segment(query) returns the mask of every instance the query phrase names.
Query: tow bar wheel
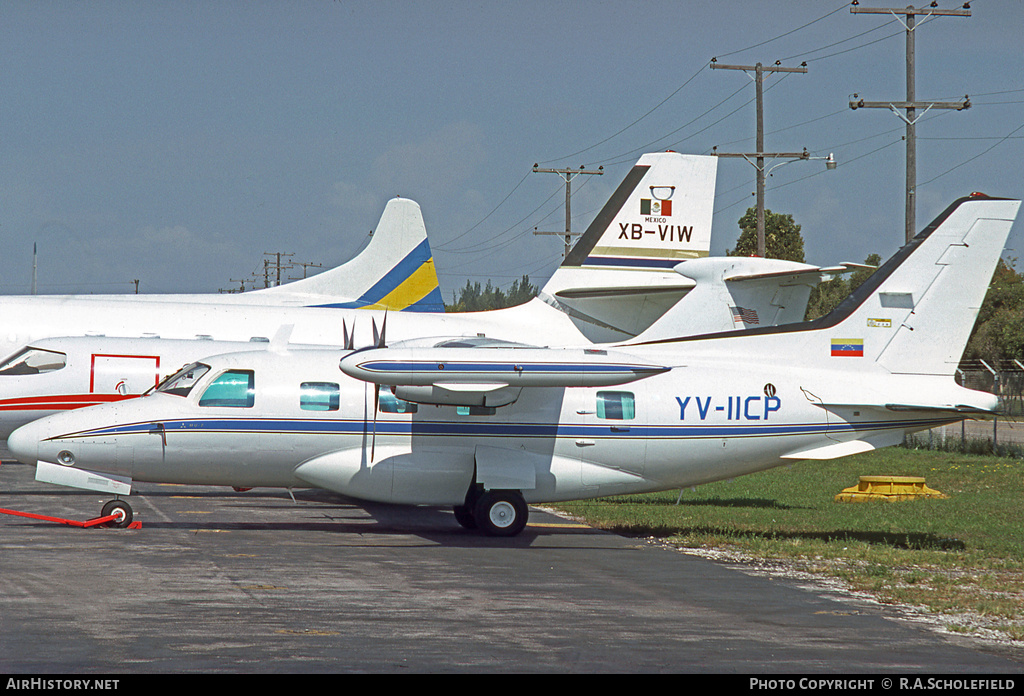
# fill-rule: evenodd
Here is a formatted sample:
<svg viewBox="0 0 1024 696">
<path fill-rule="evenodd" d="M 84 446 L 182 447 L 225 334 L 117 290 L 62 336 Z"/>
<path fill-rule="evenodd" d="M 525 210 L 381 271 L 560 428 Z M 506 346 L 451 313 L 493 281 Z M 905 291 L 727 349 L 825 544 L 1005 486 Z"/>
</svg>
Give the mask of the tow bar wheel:
<svg viewBox="0 0 1024 696">
<path fill-rule="evenodd" d="M 526 527 L 528 515 L 528 508 L 521 493 L 513 490 L 493 490 L 484 492 L 477 502 L 475 509 L 475 517 L 478 527 L 488 535 L 510 537 L 518 534 Z"/>
<path fill-rule="evenodd" d="M 102 517 L 114 515 L 117 518 L 105 524 L 109 527 L 126 528 L 132 523 L 133 515 L 132 509 L 127 502 L 119 500 L 111 500 L 104 504 L 101 514 Z"/>
</svg>

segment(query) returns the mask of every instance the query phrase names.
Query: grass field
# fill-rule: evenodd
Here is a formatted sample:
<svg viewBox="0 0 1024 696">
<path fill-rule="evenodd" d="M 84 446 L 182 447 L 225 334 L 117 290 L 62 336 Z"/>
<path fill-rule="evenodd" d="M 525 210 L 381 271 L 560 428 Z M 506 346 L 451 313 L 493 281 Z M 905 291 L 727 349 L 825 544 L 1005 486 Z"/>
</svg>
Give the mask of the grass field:
<svg viewBox="0 0 1024 696">
<path fill-rule="evenodd" d="M 949 630 L 978 632 L 1024 642 L 1024 463 L 1021 459 L 892 448 L 827 462 L 803 462 L 757 474 L 687 490 L 558 504 L 558 508 L 595 526 L 632 536 L 657 537 L 680 547 L 726 549 L 750 557 L 783 561 L 797 569 L 837 578 L 883 602 L 922 606 L 942 617 Z M 946 494 L 947 498 L 892 502 L 838 503 L 833 499 L 842 489 L 856 485 L 861 475 L 924 476 L 928 487 Z"/>
</svg>

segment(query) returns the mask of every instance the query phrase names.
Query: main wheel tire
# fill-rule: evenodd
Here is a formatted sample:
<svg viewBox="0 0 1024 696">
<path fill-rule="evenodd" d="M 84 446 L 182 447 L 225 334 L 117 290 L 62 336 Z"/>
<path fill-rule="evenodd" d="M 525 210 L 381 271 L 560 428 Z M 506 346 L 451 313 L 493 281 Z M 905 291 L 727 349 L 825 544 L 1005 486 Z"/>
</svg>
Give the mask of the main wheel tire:
<svg viewBox="0 0 1024 696">
<path fill-rule="evenodd" d="M 116 515 L 120 517 L 105 524 L 106 527 L 126 528 L 132 523 L 133 517 L 133 510 L 127 502 L 120 500 L 112 500 L 103 505 L 101 516 Z"/>
<path fill-rule="evenodd" d="M 517 535 L 525 528 L 528 518 L 528 507 L 521 493 L 511 490 L 494 490 L 484 492 L 476 503 L 475 512 L 476 523 L 483 532 L 491 536 L 511 537 Z"/>
</svg>

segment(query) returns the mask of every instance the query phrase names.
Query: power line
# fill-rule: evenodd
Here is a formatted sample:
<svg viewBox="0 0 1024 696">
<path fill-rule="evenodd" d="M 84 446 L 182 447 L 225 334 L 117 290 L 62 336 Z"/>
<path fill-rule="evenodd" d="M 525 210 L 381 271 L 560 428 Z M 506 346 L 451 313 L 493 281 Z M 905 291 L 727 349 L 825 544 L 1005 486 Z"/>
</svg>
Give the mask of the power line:
<svg viewBox="0 0 1024 696">
<path fill-rule="evenodd" d="M 748 47 L 727 53 L 719 54 L 719 57 L 724 57 L 740 53 L 744 51 L 763 46 L 795 33 L 816 23 L 823 20 L 847 7 L 848 3 L 845 2 L 835 9 L 820 17 L 796 28 L 775 37 Z"/>
<path fill-rule="evenodd" d="M 442 250 L 448 245 L 453 243 L 471 232 L 486 220 L 503 205 L 522 184 L 526 179 L 530 172 L 527 172 L 523 177 L 503 199 L 491 211 L 475 224 L 464 232 L 442 244 L 438 245 L 437 249 Z"/>
<path fill-rule="evenodd" d="M 1024 128 L 1024 124 L 1021 124 L 1007 135 L 982 152 L 938 175 L 918 185 L 921 186 L 927 185 L 974 160 L 979 158 L 986 154 L 1010 138 L 1016 133 Z"/>
<path fill-rule="evenodd" d="M 565 156 L 548 160 L 541 161 L 540 164 L 545 164 L 557 161 L 571 158 L 595 148 L 609 141 L 627 130 L 637 124 L 663 105 L 689 84 L 704 70 L 706 66 L 702 65 L 699 70 L 695 73 L 679 87 L 666 97 L 660 102 L 644 114 L 626 126 L 606 138 L 591 146 Z"/>
</svg>

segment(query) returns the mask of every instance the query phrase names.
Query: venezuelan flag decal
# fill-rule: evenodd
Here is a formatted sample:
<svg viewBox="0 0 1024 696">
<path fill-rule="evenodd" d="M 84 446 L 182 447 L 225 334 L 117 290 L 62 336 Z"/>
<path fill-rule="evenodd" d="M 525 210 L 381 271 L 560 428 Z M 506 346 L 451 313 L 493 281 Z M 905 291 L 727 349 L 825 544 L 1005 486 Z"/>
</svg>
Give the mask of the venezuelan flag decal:
<svg viewBox="0 0 1024 696">
<path fill-rule="evenodd" d="M 863 339 L 831 339 L 831 357 L 863 357 Z"/>
</svg>

